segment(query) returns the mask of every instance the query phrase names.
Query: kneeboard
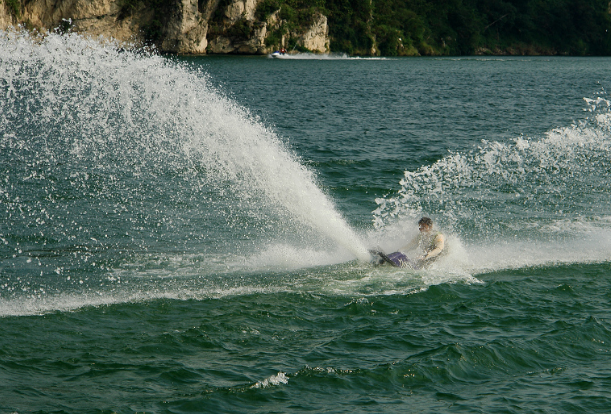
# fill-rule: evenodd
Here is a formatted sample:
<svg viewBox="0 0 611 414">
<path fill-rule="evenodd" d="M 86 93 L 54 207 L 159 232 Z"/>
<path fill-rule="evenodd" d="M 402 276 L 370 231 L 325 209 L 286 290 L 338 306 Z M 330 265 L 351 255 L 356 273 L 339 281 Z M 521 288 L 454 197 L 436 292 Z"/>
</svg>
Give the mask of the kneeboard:
<svg viewBox="0 0 611 414">
<path fill-rule="evenodd" d="M 407 256 L 400 252 L 394 252 L 387 255 L 381 251 L 373 250 L 369 250 L 373 255 L 379 257 L 381 260 L 381 264 L 387 263 L 395 267 L 410 267 L 416 269 L 418 268 L 416 264 L 411 261 Z"/>
<path fill-rule="evenodd" d="M 378 264 L 389 264 L 393 266 L 399 266 L 389 258 L 386 254 L 381 251 L 375 250 L 371 250 L 369 251 L 374 257 L 374 259 L 378 259 Z"/>
</svg>

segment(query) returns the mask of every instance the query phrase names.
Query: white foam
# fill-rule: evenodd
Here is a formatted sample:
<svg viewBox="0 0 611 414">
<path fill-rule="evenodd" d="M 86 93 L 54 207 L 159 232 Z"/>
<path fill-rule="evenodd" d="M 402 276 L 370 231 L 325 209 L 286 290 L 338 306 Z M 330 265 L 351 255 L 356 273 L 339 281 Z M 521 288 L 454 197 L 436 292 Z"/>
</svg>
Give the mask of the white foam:
<svg viewBox="0 0 611 414">
<path fill-rule="evenodd" d="M 344 250 L 327 249 L 319 250 L 282 244 L 274 244 L 251 256 L 241 259 L 244 268 L 254 271 L 272 270 L 276 271 L 283 270 L 292 270 L 304 268 L 310 268 L 318 266 L 324 266 L 342 263 L 352 260 L 354 257 L 351 253 Z"/>
<path fill-rule="evenodd" d="M 324 53 L 320 54 L 312 53 L 289 53 L 276 58 L 279 60 L 386 60 L 389 58 L 381 57 L 351 57 L 344 53 Z M 271 58 L 275 58 L 271 53 L 268 57 Z"/>
<path fill-rule="evenodd" d="M 67 153 L 73 158 L 62 162 L 80 161 L 94 172 L 111 177 L 116 165 L 131 170 L 136 177 L 155 174 L 157 169 L 177 171 L 195 187 L 206 188 L 219 195 L 232 217 L 253 215 L 263 222 L 269 216 L 288 227 L 299 225 L 308 226 L 347 250 L 360 260 L 368 260 L 366 249 L 336 208 L 333 202 L 317 185 L 315 175 L 292 154 L 274 132 L 252 117 L 248 111 L 209 86 L 207 75 L 185 63 L 181 64 L 155 55 L 119 50 L 116 44 L 105 43 L 71 34 L 63 36 L 54 33 L 34 39 L 27 31 L 0 32 L 0 73 L 7 95 L 0 103 L 0 125 L 5 132 L 4 138 L 12 148 L 20 146 L 37 153 L 43 163 L 64 158 Z M 38 127 L 37 137 L 22 136 L 17 122 L 31 117 L 33 128 Z M 46 136 L 49 130 L 61 130 L 62 135 L 55 143 Z M 89 174 L 73 178 L 87 187 Z M 35 113 L 17 114 L 24 103 Z M 111 183 L 108 191 L 112 192 L 120 182 Z M 220 202 L 212 196 L 208 202 Z"/>
<path fill-rule="evenodd" d="M 139 303 L 162 299 L 179 300 L 196 300 L 215 299 L 256 294 L 273 294 L 289 291 L 285 286 L 268 286 L 252 285 L 238 286 L 208 285 L 196 287 L 191 283 L 183 284 L 179 282 L 166 284 L 158 282 L 140 286 L 124 286 L 108 290 L 87 288 L 82 292 L 20 296 L 4 299 L 0 303 L 0 317 L 42 315 L 54 312 L 71 312 L 90 307 L 99 307 L 117 305 L 127 303 Z"/>
<path fill-rule="evenodd" d="M 552 129 L 539 138 L 519 137 L 506 142 L 484 141 L 473 151 L 452 153 L 431 165 L 426 165 L 415 171 L 405 171 L 399 190 L 394 194 L 376 200 L 378 207 L 374 213 L 375 238 L 388 233 L 391 249 L 398 244 L 401 234 L 405 234 L 404 240 L 414 233 L 416 221 L 423 215 L 431 216 L 442 231 L 456 236 L 462 246 L 469 271 L 478 272 L 506 267 L 532 266 L 553 263 L 602 262 L 611 260 L 609 238 L 611 226 L 605 218 L 611 213 L 609 206 L 611 171 L 608 161 L 611 154 L 611 103 L 599 97 L 595 99 L 585 99 L 588 109 L 593 115 L 568 127 Z"/>
<path fill-rule="evenodd" d="M 258 381 L 250 387 L 255 389 L 260 388 L 266 388 L 270 386 L 277 386 L 283 384 L 288 384 L 289 378 L 286 373 L 280 372 L 278 374 L 270 376 L 262 381 Z"/>
</svg>

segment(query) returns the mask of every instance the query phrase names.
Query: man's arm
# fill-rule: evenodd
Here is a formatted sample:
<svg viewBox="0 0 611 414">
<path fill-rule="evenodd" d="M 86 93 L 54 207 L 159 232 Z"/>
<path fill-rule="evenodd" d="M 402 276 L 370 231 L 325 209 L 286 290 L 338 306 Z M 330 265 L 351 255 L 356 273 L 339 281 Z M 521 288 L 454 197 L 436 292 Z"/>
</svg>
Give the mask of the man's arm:
<svg viewBox="0 0 611 414">
<path fill-rule="evenodd" d="M 425 261 L 433 258 L 438 256 L 443 250 L 445 246 L 445 239 L 443 235 L 444 234 L 438 234 L 434 241 L 434 249 L 431 250 L 424 255 L 421 260 Z"/>
</svg>

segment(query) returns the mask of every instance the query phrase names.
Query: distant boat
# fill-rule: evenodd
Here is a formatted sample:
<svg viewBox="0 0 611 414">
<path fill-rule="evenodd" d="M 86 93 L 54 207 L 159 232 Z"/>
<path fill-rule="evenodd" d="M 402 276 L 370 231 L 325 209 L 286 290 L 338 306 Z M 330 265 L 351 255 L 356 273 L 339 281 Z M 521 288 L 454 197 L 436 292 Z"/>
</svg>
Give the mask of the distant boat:
<svg viewBox="0 0 611 414">
<path fill-rule="evenodd" d="M 289 56 L 285 48 L 281 49 L 272 53 L 271 56 L 273 58 L 285 58 Z"/>
</svg>

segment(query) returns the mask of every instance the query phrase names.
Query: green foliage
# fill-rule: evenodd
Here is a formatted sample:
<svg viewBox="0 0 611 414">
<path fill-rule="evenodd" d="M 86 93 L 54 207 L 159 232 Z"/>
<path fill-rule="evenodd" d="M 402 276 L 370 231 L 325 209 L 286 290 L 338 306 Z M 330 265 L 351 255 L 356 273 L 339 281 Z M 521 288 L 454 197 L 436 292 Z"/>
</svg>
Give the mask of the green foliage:
<svg viewBox="0 0 611 414">
<path fill-rule="evenodd" d="M 297 19 L 297 13 L 295 9 L 289 5 L 287 4 L 286 4 L 281 7 L 279 15 L 280 18 L 289 22 L 290 23 L 294 23 Z"/>
<path fill-rule="evenodd" d="M 263 0 L 258 5 L 255 15 L 258 20 L 266 21 L 272 13 L 278 12 L 282 23 L 279 27 L 272 28 L 266 39 L 267 46 L 280 46 L 283 36 L 302 31 L 312 24 L 313 17 L 319 11 L 328 18 L 331 51 L 358 55 L 369 55 L 373 53 L 389 56 L 420 55 L 524 54 L 611 55 L 611 15 L 609 11 L 609 0 Z M 222 0 L 208 28 L 211 35 L 223 30 L 222 15 L 230 0 Z M 251 35 L 252 27 L 244 22 L 239 22 L 231 30 L 232 35 L 244 37 Z M 161 0 L 122 0 L 128 2 Z M 289 47 L 297 41 L 290 38 Z"/>
<path fill-rule="evenodd" d="M 328 16 L 332 51 L 361 55 L 369 55 L 375 45 L 380 54 L 389 56 L 418 54 L 425 55 L 469 55 L 477 53 L 501 53 L 528 54 L 611 55 L 611 17 L 608 0 L 319 0 L 307 4 L 302 0 L 264 0 L 257 10 L 264 14 L 280 10 L 281 18 L 302 26 L 307 22 L 299 20 L 299 12 L 313 6 Z"/>
<path fill-rule="evenodd" d="M 281 0 L 265 0 L 259 3 L 255 12 L 255 16 L 258 20 L 263 21 L 267 20 L 270 15 L 279 10 L 282 4 Z"/>
<path fill-rule="evenodd" d="M 370 23 L 371 16 L 373 11 L 371 0 L 328 0 L 325 7 L 329 11 L 328 20 L 331 42 L 331 49 L 336 52 L 343 52 L 355 55 L 369 55 L 374 44 L 373 35 L 371 30 Z"/>
<path fill-rule="evenodd" d="M 15 17 L 20 18 L 21 16 L 21 5 L 19 0 L 5 0 L 5 2 Z"/>
<path fill-rule="evenodd" d="M 254 14 L 259 21 L 266 21 L 272 13 L 279 12 L 280 26 L 271 28 L 265 40 L 268 46 L 280 46 L 283 37 L 302 32 L 313 23 L 313 17 L 320 12 L 328 18 L 331 51 L 358 55 L 379 54 L 389 56 L 420 55 L 522 54 L 611 55 L 611 17 L 609 0 L 261 0 Z M 157 44 L 164 38 L 168 21 L 176 11 L 178 2 L 165 0 L 119 0 L 119 20 L 132 15 L 137 10 L 144 8 L 152 12 L 141 27 L 148 44 Z M 209 22 L 208 36 L 223 35 L 244 39 L 252 36 L 254 29 L 252 22 L 241 19 L 227 30 L 224 13 L 232 0 L 220 0 Z M 3 0 L 14 16 L 21 19 L 21 0 Z M 296 45 L 297 39 L 288 37 L 288 49 Z M 205 8 L 206 0 L 197 0 L 200 12 Z"/>
<path fill-rule="evenodd" d="M 230 27 L 226 34 L 230 37 L 236 38 L 245 39 L 249 38 L 253 32 L 253 28 L 251 23 L 244 19 L 240 19 Z"/>
<path fill-rule="evenodd" d="M 325 0 L 316 0 L 312 1 L 304 0 L 264 0 L 259 3 L 255 12 L 255 17 L 260 21 L 266 21 L 273 13 L 278 12 L 278 16 L 280 20 L 279 26 L 274 28 L 267 34 L 265 42 L 267 47 L 280 47 L 282 42 L 282 37 L 289 34 L 302 32 L 314 23 L 314 17 L 317 13 L 328 14 L 328 11 L 324 8 Z M 309 50 L 297 45 L 297 38 L 289 37 L 285 46 L 290 50 L 294 50 L 306 52 Z"/>
<path fill-rule="evenodd" d="M 375 32 L 379 50 L 382 55 L 387 56 L 395 56 L 399 55 L 402 44 L 402 39 L 403 35 L 401 31 L 398 30 L 385 25 L 382 25 L 375 28 Z"/>
<path fill-rule="evenodd" d="M 279 48 L 281 44 L 282 36 L 282 31 L 280 30 L 274 30 L 266 36 L 265 42 L 266 46 L 271 47 Z"/>
</svg>

